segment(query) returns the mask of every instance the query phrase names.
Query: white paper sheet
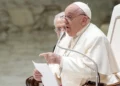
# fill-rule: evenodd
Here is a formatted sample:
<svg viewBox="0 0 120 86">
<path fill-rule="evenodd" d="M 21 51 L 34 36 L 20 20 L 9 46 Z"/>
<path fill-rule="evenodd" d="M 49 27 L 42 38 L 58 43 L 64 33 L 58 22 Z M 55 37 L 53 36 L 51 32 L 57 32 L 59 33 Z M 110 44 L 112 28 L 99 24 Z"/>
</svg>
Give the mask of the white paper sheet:
<svg viewBox="0 0 120 86">
<path fill-rule="evenodd" d="M 55 77 L 51 71 L 49 67 L 46 63 L 36 63 L 33 61 L 32 61 L 36 69 L 42 74 L 42 78 L 41 78 L 44 85 L 45 86 L 59 86 Z"/>
</svg>

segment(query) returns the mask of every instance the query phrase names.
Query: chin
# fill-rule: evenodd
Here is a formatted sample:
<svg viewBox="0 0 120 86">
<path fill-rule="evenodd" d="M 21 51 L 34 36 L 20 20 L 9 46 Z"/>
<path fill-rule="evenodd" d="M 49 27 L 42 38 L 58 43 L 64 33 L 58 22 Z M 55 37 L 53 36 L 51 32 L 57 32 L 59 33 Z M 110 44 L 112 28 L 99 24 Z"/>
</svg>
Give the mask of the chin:
<svg viewBox="0 0 120 86">
<path fill-rule="evenodd" d="M 76 34 L 72 34 L 68 33 L 69 36 L 74 37 L 75 35 Z"/>
<path fill-rule="evenodd" d="M 66 33 L 70 36 L 73 37 L 73 35 L 69 33 Z"/>
<path fill-rule="evenodd" d="M 69 36 L 74 37 L 74 34 L 70 33 L 72 32 L 66 31 Z"/>
</svg>

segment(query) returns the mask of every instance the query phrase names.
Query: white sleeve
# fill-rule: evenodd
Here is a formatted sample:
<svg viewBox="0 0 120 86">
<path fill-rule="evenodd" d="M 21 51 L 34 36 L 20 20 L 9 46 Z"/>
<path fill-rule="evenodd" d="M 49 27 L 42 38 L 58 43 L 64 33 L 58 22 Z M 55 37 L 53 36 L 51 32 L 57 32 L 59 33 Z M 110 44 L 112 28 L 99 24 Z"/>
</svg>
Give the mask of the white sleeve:
<svg viewBox="0 0 120 86">
<path fill-rule="evenodd" d="M 62 58 L 60 66 L 62 70 L 62 72 L 67 71 L 75 73 L 76 72 L 77 73 L 81 73 L 79 74 L 85 76 L 85 74 L 88 78 L 88 76 L 91 77 L 91 72 L 92 70 L 83 63 L 82 59 L 78 58 L 80 59 L 76 59 L 72 57 L 69 57 L 63 56 L 63 58 Z"/>
</svg>

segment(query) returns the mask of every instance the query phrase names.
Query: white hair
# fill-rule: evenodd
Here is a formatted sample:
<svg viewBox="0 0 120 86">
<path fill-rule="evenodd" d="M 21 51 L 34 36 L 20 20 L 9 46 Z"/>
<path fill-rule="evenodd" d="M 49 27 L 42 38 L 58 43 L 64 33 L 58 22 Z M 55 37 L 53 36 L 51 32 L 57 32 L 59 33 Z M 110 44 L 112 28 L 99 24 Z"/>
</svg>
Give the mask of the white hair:
<svg viewBox="0 0 120 86">
<path fill-rule="evenodd" d="M 54 21 L 54 27 L 55 25 L 56 19 L 59 18 L 66 16 L 65 15 L 65 13 L 63 12 L 58 13 L 56 16 L 55 14 Z"/>
</svg>

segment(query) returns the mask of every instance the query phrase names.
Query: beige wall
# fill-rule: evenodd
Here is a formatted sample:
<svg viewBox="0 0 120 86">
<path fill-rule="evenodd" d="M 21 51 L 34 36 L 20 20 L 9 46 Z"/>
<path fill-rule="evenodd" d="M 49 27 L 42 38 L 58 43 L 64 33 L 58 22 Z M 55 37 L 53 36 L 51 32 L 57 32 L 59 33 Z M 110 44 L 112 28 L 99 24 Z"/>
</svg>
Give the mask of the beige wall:
<svg viewBox="0 0 120 86">
<path fill-rule="evenodd" d="M 64 8 L 69 4 L 76 0 L 0 0 L 0 33 L 3 33 L 1 34 L 0 35 L 0 42 L 3 41 L 3 42 L 6 41 L 7 38 L 8 33 L 12 35 L 12 33 L 28 31 L 38 30 L 49 29 L 53 29 L 53 21 L 54 15 L 61 11 L 64 11 Z M 109 23 L 110 18 L 112 10 L 114 4 L 113 1 L 120 1 L 118 0 L 78 0 L 79 1 L 83 1 L 89 5 L 92 11 L 92 22 L 96 24 L 100 27 L 101 25 L 105 23 Z"/>
</svg>

